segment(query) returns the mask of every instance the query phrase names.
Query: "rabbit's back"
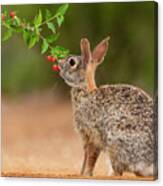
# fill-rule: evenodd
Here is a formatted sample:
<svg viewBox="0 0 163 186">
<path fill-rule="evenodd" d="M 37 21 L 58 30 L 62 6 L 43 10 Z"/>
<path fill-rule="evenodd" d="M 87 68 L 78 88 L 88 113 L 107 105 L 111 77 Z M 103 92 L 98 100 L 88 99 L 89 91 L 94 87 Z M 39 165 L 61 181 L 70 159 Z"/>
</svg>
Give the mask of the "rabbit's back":
<svg viewBox="0 0 163 186">
<path fill-rule="evenodd" d="M 136 87 L 129 85 L 105 85 L 89 93 L 83 89 L 72 89 L 72 98 L 73 106 L 75 114 L 75 117 L 79 116 L 83 122 L 90 126 L 90 127 L 94 125 L 99 125 L 106 128 L 108 127 L 115 126 L 123 130 L 139 130 L 147 125 L 152 127 L 153 111 L 153 101 L 151 97 L 142 90 Z M 123 124 L 123 120 L 125 121 Z M 97 123 L 100 122 L 100 124 Z"/>
</svg>

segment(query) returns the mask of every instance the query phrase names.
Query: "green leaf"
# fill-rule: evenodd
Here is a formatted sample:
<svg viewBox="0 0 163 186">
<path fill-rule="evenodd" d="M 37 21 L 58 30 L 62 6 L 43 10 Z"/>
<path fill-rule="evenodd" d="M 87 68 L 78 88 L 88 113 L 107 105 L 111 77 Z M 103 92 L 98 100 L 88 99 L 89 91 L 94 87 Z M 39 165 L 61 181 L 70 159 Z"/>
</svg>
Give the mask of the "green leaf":
<svg viewBox="0 0 163 186">
<path fill-rule="evenodd" d="M 39 14 L 35 17 L 34 22 L 34 24 L 37 28 L 42 22 L 42 14 L 41 10 L 39 10 Z"/>
<path fill-rule="evenodd" d="M 11 27 L 11 25 L 13 22 L 11 18 L 10 18 L 6 20 L 5 23 L 6 27 L 10 29 Z"/>
<path fill-rule="evenodd" d="M 57 33 L 52 35 L 51 35 L 46 38 L 48 43 L 52 43 L 58 40 L 58 39 L 60 35 L 61 34 Z"/>
<path fill-rule="evenodd" d="M 65 58 L 69 53 L 69 50 L 64 48 L 65 47 L 57 46 L 53 48 L 52 47 L 51 54 L 54 55 L 59 59 Z"/>
<path fill-rule="evenodd" d="M 52 17 L 52 13 L 47 9 L 46 8 L 46 12 L 45 19 L 46 21 L 50 19 Z"/>
<path fill-rule="evenodd" d="M 16 16 L 14 18 L 14 25 L 19 26 L 20 26 L 21 22 L 19 18 Z"/>
<path fill-rule="evenodd" d="M 5 41 L 9 39 L 12 35 L 12 30 L 9 29 L 4 32 L 3 41 Z"/>
<path fill-rule="evenodd" d="M 35 27 L 35 29 L 34 29 L 36 34 L 39 35 L 40 32 L 39 27 Z"/>
<path fill-rule="evenodd" d="M 64 5 L 60 6 L 56 12 L 57 15 L 62 15 L 63 16 L 66 12 L 68 8 L 69 5 L 67 4 L 62 4 Z"/>
<path fill-rule="evenodd" d="M 31 33 L 30 35 L 29 31 L 24 30 L 23 33 L 23 38 L 26 44 L 28 44 L 30 39 Z"/>
<path fill-rule="evenodd" d="M 41 51 L 42 54 L 46 52 L 48 49 L 49 45 L 47 41 L 45 40 L 47 39 L 43 39 L 42 47 L 40 48 L 42 48 Z"/>
<path fill-rule="evenodd" d="M 61 15 L 59 16 L 57 16 L 57 21 L 59 28 L 61 26 L 64 21 L 64 17 Z"/>
<path fill-rule="evenodd" d="M 50 30 L 54 33 L 56 33 L 56 30 L 54 24 L 50 22 L 48 22 L 47 25 Z"/>
<path fill-rule="evenodd" d="M 28 47 L 29 49 L 33 47 L 37 41 L 38 38 L 36 37 L 38 36 L 32 35 L 29 41 Z"/>
</svg>

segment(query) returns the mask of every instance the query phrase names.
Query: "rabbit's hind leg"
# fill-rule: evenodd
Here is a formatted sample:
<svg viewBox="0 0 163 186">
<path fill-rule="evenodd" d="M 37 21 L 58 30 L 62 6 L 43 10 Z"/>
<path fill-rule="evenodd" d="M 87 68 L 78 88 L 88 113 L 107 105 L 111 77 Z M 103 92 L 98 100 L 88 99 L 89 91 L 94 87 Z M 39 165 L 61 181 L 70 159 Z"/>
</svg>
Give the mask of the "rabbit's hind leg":
<svg viewBox="0 0 163 186">
<path fill-rule="evenodd" d="M 88 176 L 92 176 L 93 175 L 93 171 L 95 166 L 95 164 L 98 158 L 100 153 L 100 149 L 98 147 L 91 143 L 92 144 L 87 144 L 85 147 L 85 156 L 83 164 L 82 171 L 81 170 L 82 175 Z"/>
</svg>

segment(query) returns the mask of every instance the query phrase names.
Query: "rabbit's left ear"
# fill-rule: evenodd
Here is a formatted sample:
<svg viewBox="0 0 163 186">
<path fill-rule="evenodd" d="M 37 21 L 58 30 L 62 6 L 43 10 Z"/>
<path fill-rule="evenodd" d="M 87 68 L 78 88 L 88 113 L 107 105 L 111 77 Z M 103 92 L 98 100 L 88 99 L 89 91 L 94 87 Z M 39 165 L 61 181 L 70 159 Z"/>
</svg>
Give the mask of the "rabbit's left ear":
<svg viewBox="0 0 163 186">
<path fill-rule="evenodd" d="M 97 65 L 101 63 L 102 63 L 102 60 L 103 62 L 105 56 L 108 49 L 108 42 L 110 38 L 111 37 L 108 37 L 106 38 L 99 43 L 95 48 L 92 53 L 92 59 L 94 63 L 95 61 L 96 65 Z"/>
<path fill-rule="evenodd" d="M 87 38 L 82 38 L 80 42 L 81 54 L 81 55 L 83 58 L 84 63 L 86 64 L 90 62 L 92 57 L 91 55 L 90 44 Z"/>
</svg>

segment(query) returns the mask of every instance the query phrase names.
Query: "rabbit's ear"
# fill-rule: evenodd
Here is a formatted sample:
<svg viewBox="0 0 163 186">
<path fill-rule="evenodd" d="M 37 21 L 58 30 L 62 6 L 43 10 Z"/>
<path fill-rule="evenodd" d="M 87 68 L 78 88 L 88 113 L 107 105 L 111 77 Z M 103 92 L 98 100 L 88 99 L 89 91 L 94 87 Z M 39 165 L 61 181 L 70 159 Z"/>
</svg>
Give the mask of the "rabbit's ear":
<svg viewBox="0 0 163 186">
<path fill-rule="evenodd" d="M 84 63 L 86 64 L 90 62 L 92 57 L 91 56 L 90 44 L 87 38 L 82 38 L 80 42 L 81 54 L 81 55 L 83 58 Z"/>
<path fill-rule="evenodd" d="M 101 61 L 103 61 L 107 51 L 108 47 L 108 42 L 110 38 L 111 37 L 108 37 L 106 38 L 99 43 L 95 48 L 92 53 L 92 57 L 93 63 L 94 61 L 97 65 L 99 64 L 103 62 Z"/>
</svg>

